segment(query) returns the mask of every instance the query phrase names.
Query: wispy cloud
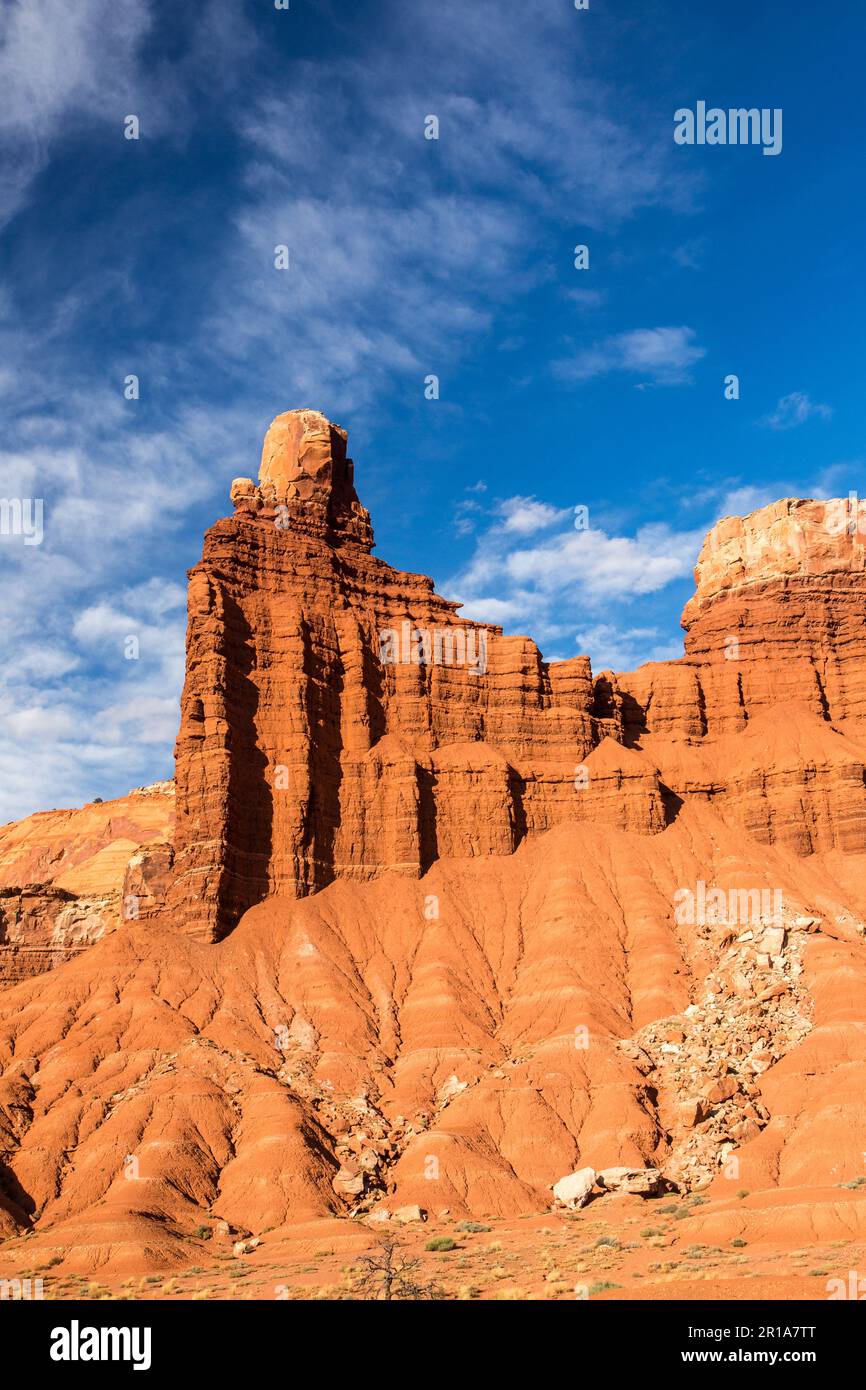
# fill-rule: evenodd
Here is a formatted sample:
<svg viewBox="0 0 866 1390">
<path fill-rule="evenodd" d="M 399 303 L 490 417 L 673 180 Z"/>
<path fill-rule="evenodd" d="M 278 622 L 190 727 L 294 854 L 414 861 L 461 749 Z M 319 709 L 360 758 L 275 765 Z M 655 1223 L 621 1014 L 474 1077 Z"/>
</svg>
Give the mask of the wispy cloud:
<svg viewBox="0 0 866 1390">
<path fill-rule="evenodd" d="M 182 142 L 187 136 L 198 93 L 206 82 L 212 92 L 232 86 L 239 60 L 249 53 L 255 39 L 231 0 L 214 0 L 191 24 L 174 62 L 157 61 L 143 49 L 160 11 L 155 0 L 139 0 L 125 4 L 107 0 L 3 0 L 0 17 L 0 226 L 24 207 L 35 179 L 74 133 L 95 123 L 114 131 L 120 146 L 125 116 L 138 115 L 147 138 L 162 137 Z"/>
<path fill-rule="evenodd" d="M 626 600 L 655 593 L 691 573 L 704 533 L 702 528 L 678 532 L 663 524 L 640 525 L 631 535 L 613 535 L 600 528 L 575 529 L 573 516 L 567 509 L 543 508 L 545 527 L 555 526 L 552 533 L 527 545 L 526 539 L 535 529 L 509 528 L 508 519 L 526 514 L 527 499 L 516 497 L 497 504 L 495 522 L 479 538 L 469 565 L 450 580 L 445 591 L 462 601 L 467 617 L 529 632 L 543 642 L 558 642 L 578 629 L 586 631 L 586 615 L 592 613 L 594 620 L 590 626 L 605 633 L 605 644 L 611 648 L 618 625 L 610 617 L 611 608 Z M 640 647 L 640 631 L 631 624 L 630 653 Z"/>
<path fill-rule="evenodd" d="M 576 652 L 591 655 L 594 673 L 602 670 L 627 671 L 646 661 L 661 661 L 678 659 L 682 654 L 681 643 L 663 639 L 656 627 L 643 627 L 601 622 L 579 629 L 575 635 Z"/>
<path fill-rule="evenodd" d="M 568 509 L 562 509 L 540 501 L 533 497 L 514 496 L 499 503 L 496 509 L 502 520 L 502 531 L 507 535 L 525 536 L 549 528 L 558 522 L 562 522 L 572 515 Z"/>
<path fill-rule="evenodd" d="M 75 395 L 66 406 L 47 387 L 42 397 L 34 396 L 32 412 L 23 411 L 9 424 L 5 448 L 0 449 L 0 496 L 40 497 L 44 504 L 43 544 L 26 548 L 14 535 L 0 540 L 0 614 L 4 635 L 4 660 L 0 669 L 0 820 L 35 809 L 79 802 L 84 797 L 121 793 L 127 786 L 170 773 L 184 663 L 185 607 L 184 566 L 197 557 L 199 539 L 187 549 L 181 533 L 187 512 L 218 490 L 222 498 L 240 460 L 233 457 L 236 428 L 231 419 L 188 407 L 156 429 L 138 424 L 134 406 L 104 390 Z M 223 479 L 215 478 L 204 461 L 222 456 Z M 154 572 L 158 561 L 172 577 Z"/>
<path fill-rule="evenodd" d="M 656 385 L 673 385 L 688 381 L 690 370 L 705 354 L 705 350 L 697 343 L 695 329 L 686 326 L 637 329 L 610 336 L 588 348 L 578 349 L 571 357 L 554 362 L 554 372 L 564 380 L 584 381 L 611 372 L 624 372 L 639 376 Z"/>
<path fill-rule="evenodd" d="M 582 310 L 591 310 L 600 308 L 607 302 L 608 296 L 607 291 L 601 289 L 583 288 L 571 288 L 564 292 L 565 298 L 575 304 Z"/>
<path fill-rule="evenodd" d="M 685 181 L 667 145 L 650 138 L 637 110 L 624 107 L 580 59 L 585 40 L 575 28 L 573 14 L 537 0 L 504 9 L 498 0 L 447 0 L 409 12 L 399 0 L 387 0 L 376 34 L 360 34 L 357 61 L 347 66 L 345 57 L 296 64 L 293 87 L 267 88 L 245 113 L 240 127 L 248 155 L 245 178 L 246 200 L 214 288 L 214 311 L 206 337 L 239 365 L 268 371 L 264 348 L 280 334 L 293 344 L 291 359 L 273 362 L 272 375 L 299 398 L 325 400 L 341 412 L 359 409 L 400 384 L 447 372 L 490 335 L 498 313 L 553 276 L 553 266 L 530 251 L 548 240 L 547 224 L 560 222 L 563 200 L 580 226 L 612 230 L 643 207 L 688 208 L 694 183 Z M 281 275 L 273 269 L 274 246 L 289 246 L 292 267 Z M 424 140 L 424 121 L 432 113 L 439 120 L 439 139 Z M 590 289 L 584 304 L 602 304 L 605 291 Z"/>
<path fill-rule="evenodd" d="M 706 239 L 699 237 L 695 237 L 675 246 L 671 254 L 674 261 L 679 267 L 686 269 L 697 269 L 702 266 L 706 250 Z"/>
<path fill-rule="evenodd" d="M 420 400 L 424 376 L 440 375 L 447 418 L 449 377 L 458 363 L 503 336 L 534 348 L 529 297 L 554 285 L 564 222 L 610 234 L 643 209 L 689 210 L 694 186 L 634 103 L 596 77 L 596 58 L 573 10 L 536 0 L 505 7 L 497 0 L 442 0 L 430 8 L 383 0 L 374 25 L 359 14 L 339 19 L 350 50 L 276 63 L 248 9 L 228 0 L 174 8 L 152 0 L 8 0 L 0 9 L 0 223 L 22 225 L 48 174 L 69 185 L 62 258 L 39 244 L 59 215 L 54 204 L 21 241 L 14 277 L 0 287 L 0 389 L 5 425 L 0 458 L 0 495 L 45 498 L 45 541 L 37 547 L 0 546 L 0 615 L 9 654 L 0 671 L 0 817 L 107 793 L 164 773 L 170 762 L 182 668 L 183 608 L 178 587 L 186 564 L 198 557 L 202 525 L 225 510 L 229 478 L 254 471 L 261 431 L 275 408 L 307 403 L 377 428 L 396 399 Z M 661 540 L 635 536 L 613 557 L 618 538 L 573 541 L 567 511 L 534 497 L 513 498 L 485 514 L 477 492 L 458 505 L 457 530 L 495 523 L 466 572 L 466 594 L 516 623 L 539 617 L 553 627 L 558 594 L 627 593 L 629 581 L 614 574 L 640 553 L 632 582 L 661 583 L 672 562 Z M 658 341 L 664 328 L 612 338 L 608 366 L 666 381 L 696 360 L 694 344 Z M 99 173 L 124 155 L 151 159 L 147 184 Z M 225 182 L 189 191 L 216 150 L 224 161 Z M 143 400 L 123 402 L 121 379 L 143 363 Z M 60 179 L 61 163 L 73 149 L 94 183 Z M 133 151 L 122 142 L 125 115 L 140 115 L 143 143 Z M 589 287 L 582 306 L 601 310 L 606 291 Z M 440 139 L 424 140 L 425 117 L 439 116 Z M 289 246 L 289 271 L 274 269 L 274 249 Z M 175 185 L 156 185 L 176 155 Z M 139 658 L 123 655 L 128 635 L 139 638 Z M 95 211 L 86 200 L 91 186 L 107 198 Z M 171 9 L 171 42 L 155 42 Z M 171 235 L 147 239 L 162 218 Z"/>
<path fill-rule="evenodd" d="M 800 426 L 813 418 L 828 420 L 832 417 L 832 408 L 823 403 L 813 402 L 807 393 L 795 391 L 781 398 L 772 413 L 764 418 L 762 423 L 775 430 L 786 430 Z"/>
</svg>

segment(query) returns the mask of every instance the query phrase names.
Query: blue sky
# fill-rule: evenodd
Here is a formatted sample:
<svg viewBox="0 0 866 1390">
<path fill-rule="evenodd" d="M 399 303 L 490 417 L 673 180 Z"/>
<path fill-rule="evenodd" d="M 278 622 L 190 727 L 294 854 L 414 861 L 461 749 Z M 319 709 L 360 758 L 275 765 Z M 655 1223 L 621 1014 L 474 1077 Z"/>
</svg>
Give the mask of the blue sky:
<svg viewBox="0 0 866 1390">
<path fill-rule="evenodd" d="M 863 229 L 862 4 L 593 0 L 583 13 L 570 0 L 294 1 L 282 12 L 269 0 L 5 0 L 0 26 L 0 497 L 44 498 L 44 543 L 0 536 L 0 819 L 86 800 L 171 774 L 183 661 L 185 569 L 199 558 L 204 527 L 227 510 L 231 477 L 255 474 L 264 428 L 281 409 L 316 406 L 349 429 L 360 495 L 373 514 L 378 553 L 395 565 L 426 572 L 470 614 L 534 636 L 550 659 L 588 651 L 597 670 L 680 654 L 679 618 L 702 535 L 717 518 L 784 496 L 862 493 Z M 676 146 L 674 110 L 697 103 L 783 109 L 783 152 L 772 159 L 756 147 Z M 590 531 L 574 532 L 574 506 L 589 506 Z M 575 270 L 573 247 L 590 245 L 590 269 Z M 726 374 L 740 376 L 740 400 L 724 400 Z M 290 247 L 290 270 L 274 270 L 275 245 Z M 124 378 L 139 375 L 140 400 L 124 400 Z M 123 139 L 128 114 L 140 118 L 140 139 Z M 427 375 L 440 377 L 440 399 L 424 399 Z M 439 117 L 439 140 L 423 138 L 429 114 Z M 130 633 L 140 641 L 137 661 L 123 654 Z"/>
</svg>

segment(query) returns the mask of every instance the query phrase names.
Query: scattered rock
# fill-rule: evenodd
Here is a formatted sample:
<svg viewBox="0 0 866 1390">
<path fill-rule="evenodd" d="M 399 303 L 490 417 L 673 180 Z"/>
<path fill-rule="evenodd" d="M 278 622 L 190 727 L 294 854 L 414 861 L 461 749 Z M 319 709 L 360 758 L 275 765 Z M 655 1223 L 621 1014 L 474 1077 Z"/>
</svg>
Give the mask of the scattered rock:
<svg viewBox="0 0 866 1390">
<path fill-rule="evenodd" d="M 354 1197 L 363 1194 L 366 1184 L 366 1176 L 363 1170 L 358 1165 L 348 1165 L 341 1168 L 332 1180 L 332 1187 L 337 1194 L 346 1197 Z"/>
<path fill-rule="evenodd" d="M 787 994 L 789 986 L 786 982 L 781 981 L 761 991 L 758 997 L 758 1002 L 764 1002 L 781 996 Z"/>
<path fill-rule="evenodd" d="M 426 1221 L 427 1217 L 426 1211 L 417 1205 L 406 1205 L 395 1210 L 393 1214 L 393 1219 L 403 1224 Z"/>
<path fill-rule="evenodd" d="M 553 1186 L 554 1199 L 572 1210 L 582 1207 L 587 1201 L 596 1181 L 596 1174 L 594 1168 L 587 1167 L 562 1177 Z"/>
<path fill-rule="evenodd" d="M 711 1105 L 719 1104 L 734 1097 L 738 1091 L 738 1084 L 735 1078 L 727 1075 L 715 1083 L 705 1092 L 705 1100 Z"/>
<path fill-rule="evenodd" d="M 778 956 L 782 951 L 785 941 L 785 931 L 783 927 L 769 927 L 764 930 L 758 943 L 758 950 L 771 956 Z"/>
<path fill-rule="evenodd" d="M 665 1190 L 668 1184 L 659 1169 L 651 1168 L 614 1167 L 598 1171 L 596 1179 L 599 1186 L 608 1191 L 615 1191 L 646 1196 L 654 1196 Z"/>
<path fill-rule="evenodd" d="M 447 1102 L 451 1100 L 462 1092 L 468 1089 L 469 1083 L 465 1081 L 460 1081 L 456 1075 L 452 1075 L 439 1089 L 437 1095 L 437 1099 L 441 1102 Z"/>
<path fill-rule="evenodd" d="M 692 1128 L 701 1123 L 705 1116 L 704 1107 L 700 1099 L 690 1099 L 680 1103 L 677 1110 L 679 1123 L 686 1128 Z"/>
</svg>

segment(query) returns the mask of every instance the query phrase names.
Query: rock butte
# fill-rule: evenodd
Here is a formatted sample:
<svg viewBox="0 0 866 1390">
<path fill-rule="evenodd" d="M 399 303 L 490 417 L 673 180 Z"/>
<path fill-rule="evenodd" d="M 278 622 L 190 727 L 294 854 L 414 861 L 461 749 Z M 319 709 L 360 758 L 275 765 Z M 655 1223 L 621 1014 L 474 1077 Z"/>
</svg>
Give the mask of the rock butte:
<svg viewBox="0 0 866 1390">
<path fill-rule="evenodd" d="M 398 572 L 373 555 L 371 519 L 357 498 L 346 433 L 315 410 L 281 414 L 265 436 L 259 479 L 233 482 L 234 515 L 213 525 L 189 581 L 188 653 L 174 782 L 75 812 L 47 812 L 0 830 L 0 1278 L 40 1251 L 77 1271 L 181 1267 L 201 1256 L 203 1223 L 254 1259 L 280 1229 L 334 1216 L 409 1219 L 414 1211 L 508 1218 L 552 1208 L 556 1183 L 588 1169 L 603 1179 L 579 1197 L 592 1209 L 667 1188 L 708 1193 L 711 1202 L 689 1221 L 715 1240 L 750 1232 L 866 1239 L 866 1207 L 854 1188 L 866 1149 L 866 1038 L 861 1021 L 866 969 L 866 580 L 861 506 L 788 499 L 712 529 L 698 559 L 682 660 L 593 675 L 588 657 L 546 664 L 532 640 L 466 622 L 425 576 Z M 485 645 L 485 664 L 383 660 L 382 635 L 424 629 Z M 677 913 L 678 895 L 701 884 L 715 886 L 747 912 L 736 924 Z M 740 1187 L 753 1194 L 746 1214 L 733 1198 Z"/>
<path fill-rule="evenodd" d="M 207 532 L 202 562 L 190 574 L 188 662 L 177 751 L 176 867 L 169 902 L 175 924 L 211 941 L 231 930 L 247 908 L 271 895 L 305 896 L 339 877 L 367 879 L 388 871 L 420 875 L 439 857 L 511 854 L 525 837 L 582 817 L 649 834 L 665 829 L 687 791 L 724 800 L 751 830 L 764 819 L 766 838 L 866 849 L 866 789 L 856 787 L 857 755 L 827 732 L 825 765 L 814 780 L 784 765 L 773 770 L 794 786 L 771 804 L 722 757 L 710 778 L 694 742 L 741 731 L 758 712 L 794 698 L 824 720 L 859 720 L 866 714 L 866 622 L 862 612 L 864 548 L 860 531 L 849 528 L 845 503 L 781 502 L 743 521 L 727 519 L 712 531 L 697 563 L 697 594 L 685 611 L 686 657 L 680 662 L 650 664 L 631 675 L 593 677 L 588 657 L 546 664 L 532 640 L 466 622 L 425 576 L 401 573 L 371 555 L 372 526 L 355 493 L 345 433 L 312 410 L 278 416 L 265 438 L 259 484 L 240 478 L 231 488 L 236 513 Z M 381 662 L 381 633 L 411 629 L 466 632 L 487 647 L 483 678 L 468 663 Z M 824 803 L 813 829 L 798 816 L 798 797 Z M 589 778 L 576 796 L 576 771 L 585 761 Z"/>
</svg>

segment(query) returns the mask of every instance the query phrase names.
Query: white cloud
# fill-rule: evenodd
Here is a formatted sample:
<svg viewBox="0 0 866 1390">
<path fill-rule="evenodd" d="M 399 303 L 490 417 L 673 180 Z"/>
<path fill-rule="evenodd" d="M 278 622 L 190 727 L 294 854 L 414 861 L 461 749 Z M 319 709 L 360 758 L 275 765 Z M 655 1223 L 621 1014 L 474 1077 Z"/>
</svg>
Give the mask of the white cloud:
<svg viewBox="0 0 866 1390">
<path fill-rule="evenodd" d="M 190 40 L 174 63 L 144 57 L 142 47 L 158 14 L 154 0 L 136 0 L 125 4 L 110 0 L 3 0 L 0 14 L 0 227 L 26 203 L 30 186 L 77 123 L 97 121 L 115 131 L 119 146 L 123 140 L 123 121 L 129 113 L 140 117 L 142 138 L 167 137 L 185 140 L 198 85 L 206 81 L 211 91 L 232 85 L 242 57 L 253 47 L 252 33 L 232 0 L 213 0 L 191 31 Z"/>
<path fill-rule="evenodd" d="M 170 772 L 184 662 L 185 604 L 184 567 L 200 550 L 197 535 L 186 552 L 179 537 L 189 510 L 211 497 L 211 515 L 226 514 L 228 485 L 235 473 L 248 471 L 249 458 L 237 449 L 243 422 L 231 413 L 186 408 L 155 431 L 138 423 L 132 406 L 110 392 L 73 393 L 68 401 L 49 375 L 30 372 L 30 356 L 39 346 L 25 331 L 18 331 L 20 399 L 31 392 L 30 409 L 9 423 L 5 448 L 0 448 L 0 495 L 44 498 L 44 543 L 27 548 L 7 537 L 0 546 L 0 611 L 5 653 L 0 672 L 0 819 L 114 793 Z M 139 639 L 139 659 L 127 660 L 123 642 L 129 634 Z"/>
<path fill-rule="evenodd" d="M 119 391 L 94 390 L 75 356 L 75 329 L 97 303 L 132 303 L 140 287 L 117 272 L 82 274 L 36 326 L 15 317 L 10 289 L 0 284 L 0 396 L 11 418 L 0 448 L 0 495 L 45 498 L 45 541 L 39 548 L 0 547 L 0 615 L 8 656 L 0 673 L 0 815 L 14 815 L 122 790 L 170 770 L 183 659 L 182 575 L 198 554 L 200 522 L 225 512 L 230 477 L 254 471 L 264 410 L 308 403 L 338 415 L 375 403 L 435 372 L 443 379 L 443 416 L 451 366 L 493 332 L 499 313 L 554 273 L 533 251 L 566 202 L 575 224 L 608 231 L 644 207 L 688 208 L 691 186 L 635 107 L 595 80 L 574 13 L 539 0 L 505 8 L 496 0 L 445 0 L 421 9 L 386 0 L 376 26 L 362 31 L 355 59 L 324 53 L 311 63 L 296 62 L 237 103 L 243 197 L 227 242 L 220 241 L 209 268 L 211 304 L 177 353 L 156 334 L 142 346 L 165 399 L 180 401 L 218 371 L 246 406 L 178 407 L 157 418 L 124 402 Z M 191 135 L 198 98 L 246 78 L 253 39 L 234 0 L 212 0 L 204 10 L 177 8 L 183 41 L 170 61 L 147 48 L 156 0 L 119 6 L 116 0 L 6 0 L 0 17 L 0 223 L 25 208 L 38 176 L 67 140 L 95 127 L 121 144 L 124 115 L 140 114 L 143 139 L 181 143 Z M 503 622 L 519 623 L 535 609 L 553 629 L 558 595 L 592 593 L 591 570 L 604 593 L 618 593 L 604 544 L 590 565 L 566 538 L 535 547 L 521 543 L 558 527 L 562 511 L 529 497 L 498 516 L 497 541 L 482 541 L 466 592 Z M 675 353 L 634 339 L 620 354 L 651 374 L 669 372 Z M 666 562 L 662 542 L 635 539 L 648 575 L 661 584 Z M 140 637 L 141 659 L 125 662 L 121 644 L 128 630 Z M 423 140 L 423 120 L 430 110 L 441 117 L 440 141 Z M 274 246 L 288 244 L 292 267 L 284 276 L 273 269 Z M 480 516 L 471 496 L 459 520 L 467 526 Z M 568 572 L 562 590 L 552 579 L 557 563 Z M 191 514 L 197 535 L 180 543 Z"/>
<path fill-rule="evenodd" d="M 682 643 L 660 640 L 658 630 L 654 627 L 621 627 L 611 623 L 601 622 L 578 629 L 575 638 L 577 652 L 591 655 L 593 670 L 596 674 L 604 669 L 622 672 L 630 670 L 646 661 L 674 660 L 682 656 Z"/>
<path fill-rule="evenodd" d="M 560 642 L 580 625 L 585 631 L 587 615 L 594 615 L 591 627 L 604 634 L 604 647 L 614 649 L 617 627 L 607 615 L 625 601 L 656 593 L 675 580 L 690 577 L 704 534 L 704 529 L 679 532 L 658 523 L 640 527 L 633 535 L 611 535 L 599 528 L 575 530 L 573 525 L 528 545 L 520 534 L 496 524 L 480 537 L 470 563 L 447 584 L 445 592 L 461 600 L 466 617 L 530 633 L 542 643 Z M 638 639 L 638 630 L 631 623 L 629 643 L 621 636 L 619 645 L 631 655 L 642 648 L 645 660 L 650 632 Z M 598 656 L 590 649 L 595 664 Z"/>
<path fill-rule="evenodd" d="M 46 164 L 50 145 L 64 136 L 70 114 L 113 118 L 121 139 L 123 120 L 130 108 L 122 109 L 136 65 L 135 54 L 138 43 L 150 24 L 149 3 L 120 7 L 115 0 L 77 0 L 72 6 L 61 0 L 7 0 L 0 12 L 0 147 L 2 175 L 0 179 L 0 225 L 22 206 L 31 182 Z"/>
<path fill-rule="evenodd" d="M 574 288 L 565 291 L 565 297 L 583 309 L 601 308 L 607 301 L 608 296 L 606 291 L 598 289 Z"/>
<path fill-rule="evenodd" d="M 506 575 L 524 586 L 530 582 L 543 592 L 554 593 L 577 584 L 587 595 L 621 596 L 654 592 L 672 580 L 687 573 L 690 567 L 690 543 L 684 546 L 682 537 L 661 526 L 645 527 L 634 537 L 615 537 L 593 529 L 567 532 L 535 547 L 512 552 L 506 558 Z"/>
<path fill-rule="evenodd" d="M 825 404 L 813 402 L 807 393 L 795 391 L 781 398 L 772 413 L 761 422 L 774 430 L 786 430 L 800 426 L 813 417 L 828 421 L 832 416 L 832 408 Z"/>
<path fill-rule="evenodd" d="M 556 523 L 564 521 L 570 514 L 568 509 L 560 509 L 531 497 L 514 496 L 499 503 L 496 510 L 502 519 L 502 529 L 506 534 L 528 535 L 538 531 L 547 529 Z"/>
<path fill-rule="evenodd" d="M 555 274 L 553 266 L 527 250 L 545 241 L 545 219 L 561 221 L 563 200 L 577 224 L 610 230 L 645 206 L 662 206 L 681 211 L 689 206 L 690 188 L 668 147 L 652 138 L 638 108 L 620 103 L 579 58 L 586 40 L 575 30 L 574 14 L 539 0 L 505 8 L 496 0 L 448 0 L 410 11 L 401 0 L 386 0 L 376 26 L 351 60 L 324 55 L 312 63 L 297 62 L 292 86 L 266 91 L 247 108 L 241 128 L 248 154 L 245 204 L 216 282 L 208 339 L 242 371 L 253 361 L 258 383 L 271 380 L 294 400 L 321 403 L 336 412 L 358 411 L 404 381 L 432 374 L 442 377 L 446 401 L 448 369 L 492 331 L 497 312 Z M 286 244 L 290 251 L 290 270 L 273 270 L 274 246 Z M 424 140 L 424 120 L 430 112 L 440 119 L 440 139 Z M 279 338 L 291 343 L 291 354 L 274 357 L 272 346 Z"/>
<path fill-rule="evenodd" d="M 723 518 L 731 516 L 744 516 L 782 497 L 799 495 L 803 486 L 781 480 L 745 484 L 736 478 L 727 478 L 713 484 L 685 490 L 679 500 L 680 506 L 686 510 L 699 510 L 709 514 L 708 526 Z"/>
<path fill-rule="evenodd" d="M 695 330 L 686 326 L 637 329 L 610 336 L 588 348 L 578 350 L 572 357 L 554 362 L 554 371 L 561 379 L 581 381 L 611 372 L 621 371 L 639 375 L 657 385 L 679 384 L 689 379 L 689 371 L 706 353 L 695 341 Z"/>
</svg>

